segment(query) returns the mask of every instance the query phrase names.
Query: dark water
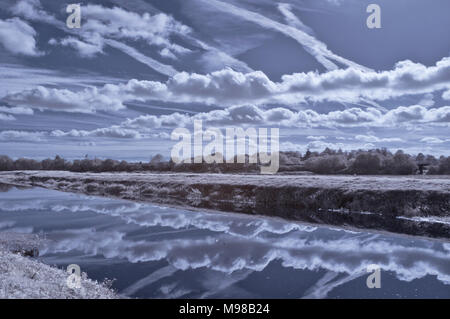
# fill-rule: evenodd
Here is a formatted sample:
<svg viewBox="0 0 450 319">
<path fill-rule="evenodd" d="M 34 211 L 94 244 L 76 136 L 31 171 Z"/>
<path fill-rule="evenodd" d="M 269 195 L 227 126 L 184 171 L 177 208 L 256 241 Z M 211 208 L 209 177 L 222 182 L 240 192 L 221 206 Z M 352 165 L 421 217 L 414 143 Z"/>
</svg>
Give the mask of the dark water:
<svg viewBox="0 0 450 319">
<path fill-rule="evenodd" d="M 275 219 L 235 214 L 195 212 L 126 201 L 64 193 L 37 188 L 24 190 L 14 188 L 0 192 L 0 230 L 31 233 L 44 233 L 51 241 L 41 252 L 41 261 L 62 267 L 75 263 L 93 279 L 115 278 L 114 288 L 128 296 L 150 298 L 303 298 L 450 298 L 450 243 L 399 236 L 347 231 L 325 227 L 317 227 Z M 378 264 L 381 268 L 381 288 L 369 289 L 366 284 L 368 264 Z"/>
</svg>

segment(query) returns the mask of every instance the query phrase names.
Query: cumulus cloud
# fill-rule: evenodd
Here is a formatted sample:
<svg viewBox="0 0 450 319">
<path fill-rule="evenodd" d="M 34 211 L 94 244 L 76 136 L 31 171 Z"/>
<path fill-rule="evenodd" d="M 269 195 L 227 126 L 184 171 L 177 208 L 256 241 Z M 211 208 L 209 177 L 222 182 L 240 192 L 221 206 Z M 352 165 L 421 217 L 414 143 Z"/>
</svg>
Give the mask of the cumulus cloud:
<svg viewBox="0 0 450 319">
<path fill-rule="evenodd" d="M 319 141 L 314 141 L 303 144 L 302 143 L 284 142 L 280 143 L 280 151 L 291 151 L 306 152 L 307 150 L 314 151 L 322 151 L 327 148 L 331 149 L 336 150 L 340 149 L 345 151 L 349 151 L 357 149 L 363 149 L 367 150 L 376 148 L 375 144 L 369 143 L 342 143 L 338 142 L 338 143 L 329 142 L 318 140 Z"/>
<path fill-rule="evenodd" d="M 152 115 L 144 115 L 124 121 L 121 125 L 125 127 L 138 128 L 154 128 L 181 126 L 186 126 L 192 124 L 194 120 L 202 120 L 205 124 L 222 126 L 227 125 L 263 125 L 287 127 L 325 127 L 329 128 L 344 127 L 396 127 L 413 123 L 420 124 L 437 125 L 449 123 L 450 107 L 446 106 L 439 108 L 428 109 L 421 106 L 398 107 L 384 114 L 376 108 L 369 108 L 365 110 L 358 108 L 353 108 L 325 113 L 319 113 L 310 109 L 299 111 L 293 111 L 281 107 L 264 110 L 254 105 L 231 106 L 222 110 L 217 110 L 189 115 L 176 112 L 169 115 L 156 116 Z M 401 138 L 379 138 L 374 136 L 358 135 L 357 139 L 367 142 L 401 142 Z M 314 139 L 320 140 L 326 137 L 308 137 Z M 415 116 L 408 116 L 411 112 Z"/>
<path fill-rule="evenodd" d="M 48 13 L 43 9 L 41 4 L 39 0 L 20 0 L 11 8 L 11 12 L 16 15 L 24 17 L 28 20 L 37 21 L 43 21 L 54 24 L 58 23 L 56 18 Z"/>
<path fill-rule="evenodd" d="M 4 20 L 0 19 L 0 43 L 4 48 L 10 52 L 15 54 L 19 54 L 29 56 L 38 56 L 43 54 L 39 51 L 36 46 L 36 40 L 35 38 L 37 34 L 35 30 L 28 24 L 24 21 L 18 18 L 12 18 Z"/>
<path fill-rule="evenodd" d="M 48 140 L 51 138 L 60 138 L 67 137 L 80 139 L 84 139 L 90 137 L 110 138 L 117 139 L 140 139 L 143 137 L 138 130 L 128 129 L 117 126 L 110 126 L 112 127 L 100 128 L 89 131 L 73 129 L 66 132 L 60 130 L 46 131 L 35 131 L 31 132 L 27 131 L 10 130 L 2 131 L 0 133 L 0 141 L 10 142 L 27 141 L 39 141 Z M 86 146 L 96 146 L 95 142 L 91 141 L 84 141 L 79 143 L 79 145 Z M 159 134 L 148 134 L 147 136 L 151 137 L 168 138 L 163 132 Z M 2 120 L 2 114 L 0 114 L 0 120 Z"/>
<path fill-rule="evenodd" d="M 273 125 L 283 127 L 323 127 L 327 128 L 350 127 L 395 127 L 409 125 L 421 125 L 448 126 L 450 122 L 450 106 L 444 106 L 432 108 L 419 105 L 405 106 L 400 106 L 383 113 L 379 108 L 371 107 L 363 108 L 357 107 L 323 113 L 310 109 L 297 111 L 282 107 L 266 109 L 254 104 L 240 104 L 233 106 L 192 115 L 177 112 L 167 115 L 143 115 L 133 119 L 128 119 L 119 125 L 126 129 L 152 130 L 164 127 L 178 127 L 191 125 L 194 120 L 203 120 L 206 124 L 219 126 L 224 125 Z M 178 102 L 189 93 L 213 99 L 221 97 L 226 100 L 227 96 L 219 87 L 223 86 L 234 87 L 234 97 L 246 97 L 260 91 L 261 96 L 263 90 L 258 81 L 251 81 L 246 77 L 239 77 L 237 82 L 229 78 L 218 75 L 221 81 L 209 80 L 205 86 L 198 83 L 204 80 L 203 76 L 193 76 L 191 81 L 186 81 L 177 76 L 165 83 L 150 81 L 131 80 L 125 84 L 114 85 L 108 84 L 100 88 L 89 88 L 76 92 L 64 89 L 50 89 L 40 86 L 34 89 L 8 95 L 3 99 L 16 107 L 12 108 L 0 108 L 0 112 L 19 114 L 19 110 L 30 112 L 31 108 L 46 109 L 60 111 L 93 113 L 98 110 L 115 111 L 122 109 L 125 101 L 136 100 L 144 101 L 150 99 L 158 100 L 178 96 Z M 357 138 L 369 143 L 378 142 L 400 142 L 399 138 L 380 139 L 373 136 L 361 136 Z M 267 92 L 273 89 L 270 84 L 265 88 Z M 228 69 L 225 73 L 236 73 Z M 127 133 L 117 135 L 129 135 Z"/>
<path fill-rule="evenodd" d="M 299 73 L 291 75 L 285 75 L 281 84 L 282 92 L 294 94 L 301 98 L 322 101 L 322 100 L 335 101 L 358 101 L 362 98 L 364 98 L 382 101 L 401 96 L 411 94 L 427 93 L 446 88 L 450 86 L 450 58 L 447 57 L 437 62 L 435 66 L 428 67 L 408 60 L 397 63 L 393 70 L 378 72 L 363 72 L 351 68 L 332 71 L 320 74 L 311 72 L 307 73 Z"/>
<path fill-rule="evenodd" d="M 446 124 L 450 123 L 450 106 L 444 106 L 436 108 L 427 109 L 427 108 L 420 105 L 415 105 L 406 107 L 402 106 L 392 110 L 386 113 L 383 117 L 384 122 L 400 123 L 405 122 L 428 123 L 441 123 Z"/>
<path fill-rule="evenodd" d="M 336 70 L 320 74 L 316 72 L 300 73 L 282 76 L 282 82 L 273 82 L 261 71 L 242 73 L 229 69 L 225 69 L 207 74 L 201 74 L 181 72 L 174 75 L 165 82 L 139 80 L 133 79 L 126 83 L 116 84 L 107 84 L 100 88 L 74 92 L 67 90 L 46 89 L 42 87 L 38 89 L 7 96 L 5 100 L 19 103 L 23 100 L 41 105 L 42 97 L 53 93 L 57 102 L 64 96 L 70 96 L 71 105 L 88 99 L 95 109 L 119 109 L 123 107 L 123 102 L 153 100 L 180 103 L 202 103 L 221 106 L 242 105 L 248 104 L 265 105 L 272 103 L 297 106 L 301 103 L 330 101 L 347 102 L 363 102 L 369 99 L 382 101 L 412 94 L 425 94 L 450 87 L 450 58 L 445 58 L 430 67 L 408 61 L 399 62 L 393 70 L 378 72 L 363 72 L 352 68 Z M 337 111 L 328 115 L 335 118 L 336 122 L 351 123 L 372 122 L 374 118 L 380 117 L 380 108 L 371 107 L 366 110 L 355 108 L 344 111 Z M 422 113 L 439 121 L 444 122 L 448 121 L 448 109 L 438 108 L 427 110 L 422 105 L 415 108 L 401 109 L 389 115 L 397 118 L 415 116 L 420 117 Z M 160 65 L 153 65 L 154 68 L 165 74 L 174 74 L 175 70 L 170 67 L 166 68 Z M 75 107 L 63 103 L 62 109 L 73 109 Z M 288 112 L 282 111 L 286 114 L 274 113 L 273 116 L 285 117 Z M 90 106 L 78 107 L 74 109 L 86 110 Z M 151 66 L 153 61 L 147 61 Z"/>
<path fill-rule="evenodd" d="M 229 69 L 225 69 L 207 74 L 201 74 L 181 72 L 176 74 L 165 82 L 131 80 L 125 84 L 113 85 L 106 85 L 98 90 L 98 94 L 119 96 L 125 100 L 158 100 L 182 103 L 202 103 L 226 106 L 240 104 L 252 104 L 259 105 L 271 103 L 278 103 L 288 105 L 295 105 L 306 102 L 337 101 L 344 102 L 357 102 L 369 99 L 382 101 L 411 94 L 424 94 L 450 87 L 450 58 L 445 58 L 437 62 L 435 66 L 427 67 L 421 64 L 408 61 L 399 62 L 393 70 L 378 72 L 364 72 L 350 68 L 337 70 L 319 74 L 317 72 L 299 73 L 283 76 L 281 82 L 273 82 L 261 71 L 242 73 Z"/>
<path fill-rule="evenodd" d="M 445 91 L 442 95 L 442 98 L 445 100 L 450 100 L 450 90 Z"/>
<path fill-rule="evenodd" d="M 57 111 L 92 113 L 98 110 L 116 111 L 125 107 L 120 100 L 104 94 L 99 94 L 97 88 L 89 88 L 76 92 L 65 89 L 60 89 L 48 88 L 41 86 L 39 86 L 34 89 L 27 90 L 17 93 L 10 94 L 4 97 L 3 100 L 19 107 L 28 107 L 42 109 L 47 109 Z"/>
<path fill-rule="evenodd" d="M 142 138 L 138 131 L 123 128 L 118 126 L 112 126 L 107 128 L 101 128 L 90 131 L 82 130 L 76 130 L 74 129 L 68 132 L 64 132 L 60 130 L 56 130 L 51 132 L 51 136 L 58 137 L 62 137 L 66 136 L 71 137 L 103 137 L 122 138 L 126 138 L 137 139 Z"/>
<path fill-rule="evenodd" d="M 449 118 L 450 110 L 449 106 L 433 109 L 428 109 L 421 106 L 399 107 L 384 114 L 377 109 L 371 108 L 364 110 L 355 108 L 321 114 L 312 110 L 292 111 L 281 107 L 265 110 L 253 105 L 232 106 L 226 109 L 194 114 L 184 114 L 177 112 L 166 115 L 142 115 L 132 119 L 128 119 L 117 125 L 105 128 L 101 128 L 90 131 L 82 130 L 73 130 L 66 132 L 53 130 L 52 135 L 56 137 L 85 137 L 89 136 L 139 139 L 145 137 L 155 137 L 167 139 L 169 135 L 165 132 L 154 133 L 160 129 L 172 129 L 176 127 L 190 127 L 195 120 L 201 120 L 205 126 L 231 127 L 236 126 L 271 126 L 291 128 L 318 128 L 379 127 L 394 128 L 411 125 L 448 125 L 450 122 Z M 372 135 L 356 135 L 355 139 L 366 144 L 351 145 L 355 148 L 372 148 L 376 146 L 372 143 L 386 143 L 405 142 L 400 137 L 382 138 Z M 325 136 L 309 136 L 306 138 L 313 141 L 306 146 L 311 149 L 343 148 L 343 143 L 333 144 L 324 142 Z M 417 107 L 421 110 L 416 114 Z M 416 116 L 404 115 L 410 113 Z"/>
<path fill-rule="evenodd" d="M 371 143 L 351 143 L 345 144 L 340 142 L 336 143 L 328 142 L 320 140 L 309 142 L 305 144 L 300 144 L 289 142 L 285 142 L 281 143 L 280 148 L 281 150 L 290 151 L 297 151 L 304 152 L 308 150 L 313 151 L 322 151 L 327 148 L 331 149 L 336 150 L 340 149 L 349 151 L 357 149 L 365 149 L 367 150 L 375 148 L 375 145 Z"/>
<path fill-rule="evenodd" d="M 163 13 L 152 15 L 148 13 L 139 14 L 134 12 L 127 11 L 118 7 L 109 8 L 98 5 L 89 5 L 83 6 L 83 17 L 86 21 L 83 24 L 83 33 L 94 33 L 118 39 L 141 39 L 146 41 L 151 44 L 168 47 L 171 51 L 181 53 L 189 50 L 170 42 L 169 37 L 173 34 L 186 34 L 190 32 L 189 28 L 175 20 L 170 16 Z"/>
<path fill-rule="evenodd" d="M 77 50 L 82 57 L 92 57 L 103 52 L 103 45 L 106 44 L 115 47 L 139 61 L 153 68 L 160 73 L 172 76 L 176 71 L 167 72 L 165 69 L 170 67 L 163 64 L 141 53 L 132 47 L 117 40 L 130 40 L 134 41 L 143 40 L 149 45 L 159 47 L 162 55 L 176 58 L 176 55 L 182 55 L 192 51 L 172 42 L 170 39 L 173 34 L 184 35 L 190 33 L 190 28 L 177 21 L 172 17 L 163 13 L 159 13 L 152 15 L 148 13 L 139 14 L 139 13 L 128 11 L 118 7 L 107 8 L 100 5 L 93 5 L 89 4 L 82 7 L 83 17 L 83 26 L 77 34 L 81 39 L 72 36 L 59 40 L 54 40 L 51 44 L 66 46 L 70 46 Z"/>
<path fill-rule="evenodd" d="M 109 8 L 98 5 L 91 5 L 83 6 L 83 28 L 74 32 L 67 29 L 64 23 L 45 11 L 38 0 L 21 0 L 10 10 L 16 15 L 23 17 L 28 20 L 44 22 L 52 25 L 72 35 L 61 39 L 53 39 L 51 43 L 55 45 L 70 46 L 77 50 L 81 57 L 93 57 L 103 52 L 103 45 L 109 45 L 119 50 L 140 62 L 145 64 L 163 74 L 171 76 L 177 72 L 170 71 L 170 67 L 142 53 L 124 42 L 128 41 L 146 41 L 149 45 L 154 46 L 158 49 L 161 56 L 175 60 L 193 51 L 170 40 L 173 35 L 181 36 L 188 43 L 205 51 L 199 58 L 200 65 L 208 71 L 220 69 L 226 66 L 231 66 L 237 70 L 247 72 L 252 70 L 244 62 L 240 61 L 217 48 L 193 37 L 189 27 L 176 20 L 171 16 L 163 13 L 159 13 L 152 15 L 148 13 L 140 14 L 117 7 Z"/>
<path fill-rule="evenodd" d="M 171 16 L 161 13 L 153 14 L 145 13 L 141 14 L 116 7 L 109 8 L 98 5 L 86 5 L 82 7 L 83 27 L 75 32 L 68 30 L 63 23 L 45 11 L 38 0 L 21 0 L 10 10 L 15 14 L 19 15 L 27 19 L 48 23 L 72 35 L 61 39 L 51 39 L 49 43 L 53 45 L 67 46 L 76 50 L 81 57 L 91 58 L 103 53 L 104 45 L 108 45 L 120 50 L 131 57 L 165 75 L 171 76 L 177 72 L 171 67 L 143 54 L 134 48 L 120 41 L 144 41 L 149 45 L 159 48 L 163 56 L 175 57 L 191 52 L 191 50 L 172 42 L 171 38 L 174 34 L 184 36 L 190 33 L 190 28 L 177 21 Z"/>
</svg>

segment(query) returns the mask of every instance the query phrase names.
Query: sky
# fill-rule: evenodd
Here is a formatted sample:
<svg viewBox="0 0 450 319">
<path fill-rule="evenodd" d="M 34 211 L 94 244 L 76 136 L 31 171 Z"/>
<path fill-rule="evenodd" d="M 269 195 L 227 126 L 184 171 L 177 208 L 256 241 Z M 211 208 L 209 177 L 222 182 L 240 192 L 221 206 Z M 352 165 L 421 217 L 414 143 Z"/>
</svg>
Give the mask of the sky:
<svg viewBox="0 0 450 319">
<path fill-rule="evenodd" d="M 320 151 L 327 147 L 344 150 L 381 148 L 402 149 L 412 154 L 450 155 L 450 0 L 400 0 L 179 0 L 81 1 L 81 28 L 68 29 L 66 8 L 71 2 L 51 0 L 2 0 L 0 4 L 0 152 L 13 158 L 26 157 L 41 159 L 58 155 L 69 159 L 93 157 L 146 161 L 159 152 L 168 158 L 175 141 L 169 137 L 175 128 L 192 129 L 194 120 L 202 120 L 204 127 L 280 128 L 280 149 L 286 151 Z M 381 7 L 381 29 L 368 29 L 366 7 L 373 2 Z"/>
</svg>

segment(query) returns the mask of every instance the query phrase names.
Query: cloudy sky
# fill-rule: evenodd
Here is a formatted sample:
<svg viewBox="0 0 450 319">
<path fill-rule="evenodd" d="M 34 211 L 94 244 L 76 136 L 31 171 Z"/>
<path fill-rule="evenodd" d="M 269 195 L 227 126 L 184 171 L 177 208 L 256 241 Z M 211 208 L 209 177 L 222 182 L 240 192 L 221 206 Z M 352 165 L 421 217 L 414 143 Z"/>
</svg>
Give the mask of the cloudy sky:
<svg viewBox="0 0 450 319">
<path fill-rule="evenodd" d="M 131 160 L 147 160 L 157 152 L 169 157 L 171 147 L 170 132 L 177 127 L 192 128 L 193 120 L 202 119 L 205 127 L 279 127 L 281 150 L 321 150 L 327 147 L 347 149 L 386 147 L 393 150 L 401 148 L 411 153 L 421 152 L 450 156 L 450 0 L 400 0 L 180 0 L 82 1 L 82 24 L 80 29 L 69 29 L 66 25 L 68 2 L 51 0 L 1 0 L 0 8 L 0 153 L 13 157 L 26 156 L 40 159 L 58 154 L 71 159 L 86 155 Z M 366 25 L 368 3 L 374 2 L 381 6 L 381 29 L 369 29 Z"/>
</svg>

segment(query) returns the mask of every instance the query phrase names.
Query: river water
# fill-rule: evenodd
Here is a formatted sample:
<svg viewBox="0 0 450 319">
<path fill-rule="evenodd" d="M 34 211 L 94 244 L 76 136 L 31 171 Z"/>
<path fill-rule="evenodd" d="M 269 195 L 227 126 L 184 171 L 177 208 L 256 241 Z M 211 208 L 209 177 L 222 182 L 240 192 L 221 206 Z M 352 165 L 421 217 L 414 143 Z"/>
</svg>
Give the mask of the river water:
<svg viewBox="0 0 450 319">
<path fill-rule="evenodd" d="M 70 264 L 78 264 L 89 277 L 97 280 L 114 279 L 113 288 L 123 295 L 142 298 L 450 298 L 450 243 L 396 235 L 344 230 L 335 228 L 295 223 L 273 218 L 226 213 L 191 211 L 128 201 L 60 192 L 38 188 L 22 189 L 3 187 L 0 197 L 0 231 L 8 231 L 43 234 L 48 242 L 41 250 L 39 259 L 45 263 L 63 268 Z M 366 270 L 372 263 L 380 267 L 380 288 L 367 288 L 367 278 L 373 273 Z"/>
</svg>

